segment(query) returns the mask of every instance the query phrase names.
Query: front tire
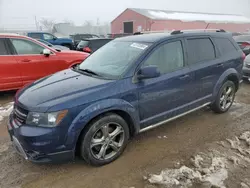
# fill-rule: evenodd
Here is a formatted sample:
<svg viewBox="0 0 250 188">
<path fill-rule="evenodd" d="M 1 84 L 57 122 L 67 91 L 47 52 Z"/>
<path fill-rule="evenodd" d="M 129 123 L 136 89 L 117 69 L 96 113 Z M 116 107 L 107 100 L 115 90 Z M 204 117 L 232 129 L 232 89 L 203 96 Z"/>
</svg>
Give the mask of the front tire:
<svg viewBox="0 0 250 188">
<path fill-rule="evenodd" d="M 90 165 L 99 166 L 105 165 L 110 163 L 117 159 L 123 152 L 126 147 L 129 137 L 129 129 L 127 124 L 125 120 L 121 117 L 112 113 L 110 113 L 98 118 L 91 123 L 85 133 L 81 138 L 81 149 L 80 153 L 82 158 Z"/>
<path fill-rule="evenodd" d="M 228 111 L 232 105 L 233 103 L 235 98 L 236 88 L 235 83 L 229 80 L 225 82 L 220 89 L 217 95 L 215 102 L 211 105 L 211 109 L 216 113 L 224 113 Z"/>
</svg>

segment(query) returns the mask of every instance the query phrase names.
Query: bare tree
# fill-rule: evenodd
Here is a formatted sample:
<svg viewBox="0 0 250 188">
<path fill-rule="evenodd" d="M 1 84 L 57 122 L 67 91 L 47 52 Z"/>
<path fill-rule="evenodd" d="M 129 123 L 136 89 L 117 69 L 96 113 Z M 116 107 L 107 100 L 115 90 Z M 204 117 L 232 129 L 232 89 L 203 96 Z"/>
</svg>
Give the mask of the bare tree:
<svg viewBox="0 0 250 188">
<path fill-rule="evenodd" d="M 72 20 L 64 19 L 63 23 L 70 24 L 68 25 L 74 26 L 75 25 L 73 21 Z"/>
<path fill-rule="evenodd" d="M 55 21 L 51 19 L 46 19 L 44 18 L 40 20 L 40 25 L 41 23 L 42 28 L 48 30 L 50 32 L 52 32 L 53 28 L 53 26 L 57 23 Z"/>
</svg>

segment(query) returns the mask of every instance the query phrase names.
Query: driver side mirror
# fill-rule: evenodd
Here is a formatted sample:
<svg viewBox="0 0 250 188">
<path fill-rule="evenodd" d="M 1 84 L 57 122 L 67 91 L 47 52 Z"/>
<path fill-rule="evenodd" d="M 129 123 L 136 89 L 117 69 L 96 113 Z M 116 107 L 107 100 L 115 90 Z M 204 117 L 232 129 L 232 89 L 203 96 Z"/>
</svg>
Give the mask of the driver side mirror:
<svg viewBox="0 0 250 188">
<path fill-rule="evenodd" d="M 157 66 L 147 66 L 142 68 L 138 71 L 137 75 L 137 79 L 142 80 L 140 79 L 145 79 L 159 77 L 160 75 L 160 71 L 159 71 Z"/>
<path fill-rule="evenodd" d="M 57 40 L 57 36 L 56 38 L 54 35 L 53 40 Z"/>
<path fill-rule="evenodd" d="M 42 53 L 44 54 L 42 55 L 49 56 L 51 53 L 52 52 L 48 49 L 44 49 Z"/>
</svg>

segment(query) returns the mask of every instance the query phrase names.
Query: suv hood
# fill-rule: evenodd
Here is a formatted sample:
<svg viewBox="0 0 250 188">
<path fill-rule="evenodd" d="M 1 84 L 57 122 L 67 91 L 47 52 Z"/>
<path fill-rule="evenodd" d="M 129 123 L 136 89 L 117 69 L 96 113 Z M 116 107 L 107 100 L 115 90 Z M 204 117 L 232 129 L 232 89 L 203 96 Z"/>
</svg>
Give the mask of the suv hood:
<svg viewBox="0 0 250 188">
<path fill-rule="evenodd" d="M 113 80 L 109 80 L 101 79 L 81 74 L 70 69 L 68 69 L 46 77 L 36 81 L 19 92 L 16 97 L 16 102 L 25 108 L 30 111 L 44 112 L 48 111 L 56 111 L 70 108 L 85 104 L 89 102 L 97 100 L 105 97 L 106 93 L 110 93 L 110 89 L 107 89 L 116 82 Z"/>
</svg>

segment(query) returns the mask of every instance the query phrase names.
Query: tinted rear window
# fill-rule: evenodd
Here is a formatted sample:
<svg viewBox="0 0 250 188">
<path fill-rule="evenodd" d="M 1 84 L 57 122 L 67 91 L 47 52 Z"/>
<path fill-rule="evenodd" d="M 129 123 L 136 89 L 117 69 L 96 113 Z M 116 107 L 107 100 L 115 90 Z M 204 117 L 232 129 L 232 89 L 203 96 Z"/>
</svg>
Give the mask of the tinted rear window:
<svg viewBox="0 0 250 188">
<path fill-rule="evenodd" d="M 8 51 L 5 44 L 4 39 L 0 39 L 0 55 L 8 55 Z"/>
<path fill-rule="evenodd" d="M 29 37 L 36 39 L 40 39 L 42 35 L 43 34 L 37 33 L 31 33 L 30 32 Z"/>
<path fill-rule="evenodd" d="M 225 38 L 215 38 L 215 41 L 219 49 L 222 54 L 227 54 L 237 50 L 233 44 L 229 39 Z"/>
<path fill-rule="evenodd" d="M 88 46 L 89 42 L 89 41 L 82 40 L 78 45 L 77 47 L 79 48 L 83 48 L 87 46 Z"/>
<path fill-rule="evenodd" d="M 104 40 L 94 40 L 90 42 L 90 47 L 94 49 L 93 50 L 97 49 L 101 47 L 110 41 L 111 40 L 107 40 L 103 39 Z"/>
<path fill-rule="evenodd" d="M 209 38 L 199 38 L 197 39 L 189 39 L 187 40 L 188 46 L 188 54 L 189 62 L 190 64 L 194 64 L 197 63 L 212 60 L 216 58 L 214 46 L 213 44 Z"/>
</svg>

